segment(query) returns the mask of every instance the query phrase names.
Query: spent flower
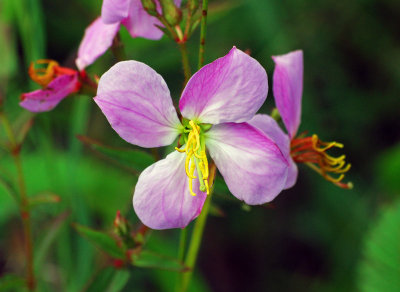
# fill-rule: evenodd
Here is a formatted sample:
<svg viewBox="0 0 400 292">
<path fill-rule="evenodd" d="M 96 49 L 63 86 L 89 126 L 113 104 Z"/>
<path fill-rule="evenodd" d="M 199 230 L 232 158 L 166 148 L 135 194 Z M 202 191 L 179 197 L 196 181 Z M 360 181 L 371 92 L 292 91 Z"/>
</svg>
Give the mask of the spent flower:
<svg viewBox="0 0 400 292">
<path fill-rule="evenodd" d="M 179 136 L 177 148 L 165 158 L 148 167 L 140 175 L 134 192 L 133 205 L 138 216 L 144 224 L 154 229 L 183 228 L 200 213 L 206 197 L 210 192 L 209 177 L 209 157 L 211 157 L 233 195 L 250 205 L 267 203 L 277 196 L 285 186 L 288 169 L 288 162 L 277 145 L 264 133 L 247 122 L 252 119 L 265 100 L 268 92 L 268 81 L 266 72 L 256 60 L 234 47 L 227 55 L 205 66 L 192 76 L 181 95 L 179 106 L 182 117 L 180 121 L 174 107 L 169 90 L 163 78 L 147 65 L 136 61 L 128 61 L 117 63 L 101 77 L 95 101 L 99 106 L 113 128 L 127 142 L 143 147 L 157 147 L 169 145 Z"/>
<path fill-rule="evenodd" d="M 60 66 L 56 61 L 44 59 L 36 61 L 37 65 L 46 67 L 36 68 L 34 63 L 31 63 L 28 72 L 32 80 L 41 86 L 43 88 L 32 92 L 22 94 L 21 99 L 20 106 L 32 112 L 40 112 L 49 111 L 59 104 L 59 102 L 71 94 L 79 91 L 82 85 L 79 79 L 79 72 L 70 68 Z"/>
<path fill-rule="evenodd" d="M 274 71 L 273 80 L 273 91 L 276 104 L 285 126 L 289 135 L 285 134 L 274 119 L 267 115 L 256 115 L 249 123 L 261 130 L 274 140 L 281 149 L 290 165 L 287 179 L 285 189 L 292 187 L 297 180 L 298 170 L 296 163 L 304 163 L 320 174 L 327 180 L 342 188 L 349 189 L 353 187 L 352 182 L 346 183 L 343 182 L 344 174 L 350 169 L 351 165 L 345 162 L 345 154 L 335 158 L 326 152 L 333 148 L 343 148 L 343 144 L 336 142 L 324 142 L 319 139 L 317 135 L 307 136 L 304 134 L 297 135 L 301 119 L 301 103 L 303 87 L 303 52 L 299 50 L 284 55 L 272 57 L 276 66 Z"/>
</svg>

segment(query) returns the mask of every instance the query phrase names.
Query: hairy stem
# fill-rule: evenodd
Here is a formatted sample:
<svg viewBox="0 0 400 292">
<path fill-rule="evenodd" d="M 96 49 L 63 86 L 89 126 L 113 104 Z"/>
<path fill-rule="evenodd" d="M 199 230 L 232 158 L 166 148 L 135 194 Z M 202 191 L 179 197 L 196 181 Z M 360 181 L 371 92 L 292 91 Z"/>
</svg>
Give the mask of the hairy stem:
<svg viewBox="0 0 400 292">
<path fill-rule="evenodd" d="M 16 167 L 17 173 L 17 178 L 19 189 L 20 196 L 19 200 L 21 217 L 23 225 L 24 238 L 24 242 L 26 258 L 27 265 L 26 266 L 26 279 L 27 287 L 29 291 L 34 291 L 36 286 L 34 273 L 33 268 L 33 248 L 31 227 L 30 214 L 30 209 L 26 189 L 20 153 L 20 146 L 16 139 L 10 123 L 8 119 L 4 114 L 5 113 L 0 113 L 0 117 L 7 135 L 10 143 L 11 152 Z"/>
<path fill-rule="evenodd" d="M 204 62 L 205 42 L 206 36 L 207 22 L 208 4 L 208 0 L 203 0 L 202 7 L 202 17 L 201 22 L 200 41 L 199 52 L 198 69 L 199 69 L 203 66 Z"/>
</svg>

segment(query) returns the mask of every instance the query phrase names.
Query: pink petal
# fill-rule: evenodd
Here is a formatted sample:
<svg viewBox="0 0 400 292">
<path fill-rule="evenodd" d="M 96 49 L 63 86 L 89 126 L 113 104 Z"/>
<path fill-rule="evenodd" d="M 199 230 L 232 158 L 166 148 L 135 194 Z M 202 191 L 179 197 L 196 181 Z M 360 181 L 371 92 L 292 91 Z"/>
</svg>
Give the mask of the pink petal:
<svg viewBox="0 0 400 292">
<path fill-rule="evenodd" d="M 140 0 L 132 0 L 129 9 L 129 14 L 127 18 L 122 21 L 122 22 L 126 27 L 130 33 L 132 37 L 141 37 L 154 40 L 157 40 L 161 38 L 164 33 L 158 28 L 155 25 L 163 26 L 159 20 L 155 17 L 148 14 L 144 9 L 142 5 Z"/>
<path fill-rule="evenodd" d="M 119 23 L 109 24 L 104 24 L 101 18 L 97 18 L 87 29 L 86 27 L 85 33 L 78 50 L 78 56 L 75 62 L 79 70 L 83 70 L 87 66 L 91 64 L 99 57 L 104 54 L 107 50 L 112 44 L 114 38 L 118 31 L 120 26 Z"/>
<path fill-rule="evenodd" d="M 169 90 L 163 78 L 147 65 L 143 63 L 135 61 L 126 61 L 118 63 L 112 67 L 100 78 L 98 86 L 97 95 L 94 99 L 108 120 L 114 130 L 124 139 L 128 142 L 143 147 L 157 147 L 171 144 L 178 135 L 178 129 L 181 125 L 171 99 Z"/>
<path fill-rule="evenodd" d="M 259 129 L 275 142 L 280 149 L 283 154 L 285 158 L 289 163 L 288 175 L 284 189 L 288 189 L 294 185 L 297 179 L 298 170 L 296 164 L 291 157 L 290 152 L 290 140 L 288 136 L 283 131 L 275 120 L 269 116 L 264 114 L 256 114 L 248 123 L 253 126 Z"/>
<path fill-rule="evenodd" d="M 296 134 L 300 123 L 301 113 L 301 102 L 303 86 L 303 52 L 299 50 L 284 55 L 271 57 L 276 64 L 273 77 L 273 91 L 276 105 L 282 117 L 282 118 L 290 137 L 293 138 Z"/>
<path fill-rule="evenodd" d="M 183 116 L 187 118 L 200 120 L 201 122 L 215 124 L 229 122 L 243 122 L 251 119 L 261 106 L 267 97 L 268 89 L 268 82 L 267 75 L 263 67 L 254 59 L 235 47 L 234 46 L 227 55 L 205 66 L 192 76 L 183 92 L 179 105 Z"/>
<path fill-rule="evenodd" d="M 193 190 L 197 195 L 193 196 L 189 193 L 188 184 L 188 180 L 185 170 L 185 154 L 174 151 L 165 158 L 155 163 L 143 171 L 139 178 L 134 192 L 133 205 L 136 213 L 141 221 L 150 228 L 155 229 L 184 228 L 195 218 L 199 215 L 207 195 L 198 190 L 198 180 L 193 180 Z"/>
<path fill-rule="evenodd" d="M 77 91 L 79 87 L 78 74 L 74 74 L 72 75 L 63 75 L 56 78 L 48 84 L 46 88 L 23 94 L 21 98 L 20 106 L 32 112 L 43 112 L 52 110 L 61 100 L 65 98 L 70 94 Z"/>
<path fill-rule="evenodd" d="M 131 0 L 103 0 L 103 2 L 101 12 L 101 17 L 104 23 L 109 24 L 119 22 L 124 19 L 128 16 L 129 8 Z"/>
<path fill-rule="evenodd" d="M 269 138 L 259 130 L 247 123 L 227 123 L 214 126 L 207 133 L 206 145 L 209 149 L 210 155 L 215 162 L 219 171 L 224 178 L 231 193 L 239 199 L 251 205 L 262 204 L 273 200 L 281 191 L 285 185 L 288 169 L 288 163 L 277 145 Z"/>
</svg>

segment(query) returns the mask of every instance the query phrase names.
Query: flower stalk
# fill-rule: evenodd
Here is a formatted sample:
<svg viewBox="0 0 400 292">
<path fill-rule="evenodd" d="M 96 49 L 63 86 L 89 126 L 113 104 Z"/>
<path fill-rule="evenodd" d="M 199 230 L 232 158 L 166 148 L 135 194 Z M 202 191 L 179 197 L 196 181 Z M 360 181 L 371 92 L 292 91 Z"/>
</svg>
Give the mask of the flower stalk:
<svg viewBox="0 0 400 292">
<path fill-rule="evenodd" d="M 204 204 L 201 212 L 196 221 L 194 226 L 190 243 L 184 264 L 189 270 L 182 275 L 180 288 L 179 292 L 184 292 L 188 289 L 192 276 L 195 266 L 203 235 L 206 222 L 208 216 L 209 210 L 211 203 L 211 199 L 212 189 Z M 215 177 L 216 171 L 216 167 L 213 162 L 210 168 L 209 184 L 212 185 Z"/>
<path fill-rule="evenodd" d="M 17 177 L 20 195 L 19 199 L 21 219 L 22 219 L 24 236 L 25 242 L 24 242 L 26 258 L 26 281 L 27 287 L 29 291 L 34 291 L 36 284 L 33 268 L 33 248 L 31 227 L 30 214 L 30 210 L 23 173 L 22 164 L 20 154 L 20 146 L 16 139 L 10 123 L 8 119 L 3 112 L 0 112 L 0 118 L 2 122 L 10 143 L 10 148 L 11 152 L 17 171 Z"/>
<path fill-rule="evenodd" d="M 191 76 L 191 70 L 188 55 L 186 44 L 187 43 L 179 43 L 179 48 L 181 53 L 183 69 L 184 73 L 184 84 L 185 86 Z"/>
<path fill-rule="evenodd" d="M 205 42 L 206 36 L 207 22 L 208 4 L 208 0 L 203 0 L 202 7 L 202 15 L 201 24 L 200 39 L 199 54 L 199 58 L 198 69 L 199 69 L 203 66 L 204 62 Z"/>
</svg>

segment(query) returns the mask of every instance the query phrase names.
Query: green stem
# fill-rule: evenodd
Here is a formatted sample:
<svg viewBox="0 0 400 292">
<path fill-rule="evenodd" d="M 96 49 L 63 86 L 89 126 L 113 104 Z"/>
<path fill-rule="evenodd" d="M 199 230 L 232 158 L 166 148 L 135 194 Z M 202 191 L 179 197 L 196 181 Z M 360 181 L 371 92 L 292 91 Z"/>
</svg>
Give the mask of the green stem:
<svg viewBox="0 0 400 292">
<path fill-rule="evenodd" d="M 184 72 L 185 80 L 184 84 L 185 86 L 191 76 L 191 70 L 189 61 L 188 57 L 187 46 L 186 48 L 186 43 L 178 43 L 180 50 L 182 58 L 182 63 Z"/>
<path fill-rule="evenodd" d="M 121 40 L 120 33 L 117 33 L 113 40 L 112 44 L 111 49 L 117 61 L 118 62 L 122 61 L 127 60 L 126 54 L 124 48 L 123 42 Z"/>
<path fill-rule="evenodd" d="M 207 21 L 208 1 L 209 0 L 203 0 L 202 7 L 202 11 L 201 28 L 200 37 L 199 56 L 198 69 L 199 69 L 203 66 L 204 62 L 205 42 L 206 37 Z"/>
<path fill-rule="evenodd" d="M 185 266 L 189 268 L 190 270 L 182 275 L 182 278 L 180 290 L 181 292 L 185 292 L 189 286 L 189 285 L 197 259 L 198 253 L 200 247 L 204 229 L 209 210 L 211 199 L 211 195 L 208 195 L 203 207 L 201 213 L 197 219 L 193 230 L 189 248 L 185 262 Z"/>
<path fill-rule="evenodd" d="M 23 226 L 24 235 L 25 241 L 25 249 L 27 265 L 26 270 L 26 275 L 27 287 L 29 291 L 34 291 L 36 286 L 33 268 L 33 248 L 31 227 L 30 214 L 30 209 L 26 189 L 20 153 L 20 146 L 17 142 L 13 131 L 10 123 L 8 119 L 4 114 L 5 113 L 0 113 L 0 117 L 2 121 L 5 131 L 9 139 L 11 148 L 11 152 L 17 171 L 17 176 L 20 194 L 20 209 Z"/>
<path fill-rule="evenodd" d="M 185 252 L 187 239 L 187 228 L 185 228 L 181 230 L 180 235 L 179 245 L 178 260 L 182 262 L 184 261 Z"/>
<path fill-rule="evenodd" d="M 178 260 L 183 263 L 185 258 L 185 254 L 187 242 L 188 232 L 187 226 L 186 228 L 182 229 L 180 233 L 179 245 L 178 256 Z M 179 292 L 180 290 L 180 284 L 182 280 L 182 273 L 178 273 L 177 278 L 175 289 L 175 291 Z"/>
</svg>

